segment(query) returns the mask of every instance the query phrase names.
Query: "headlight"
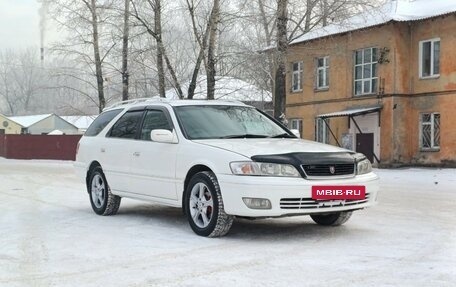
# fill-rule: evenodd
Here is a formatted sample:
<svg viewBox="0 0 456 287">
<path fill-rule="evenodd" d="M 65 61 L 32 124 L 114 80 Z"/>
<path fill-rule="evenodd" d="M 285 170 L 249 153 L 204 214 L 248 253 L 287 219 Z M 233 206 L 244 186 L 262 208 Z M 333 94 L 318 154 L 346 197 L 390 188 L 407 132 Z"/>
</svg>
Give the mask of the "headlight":
<svg viewBox="0 0 456 287">
<path fill-rule="evenodd" d="M 371 162 L 367 159 L 365 158 L 357 163 L 357 174 L 360 175 L 368 173 L 372 171 L 372 169 Z"/>
<path fill-rule="evenodd" d="M 291 165 L 287 164 L 264 163 L 258 162 L 233 162 L 229 164 L 233 174 L 238 175 L 244 175 L 265 176 L 288 177 L 299 177 L 301 176 L 295 167 Z"/>
</svg>

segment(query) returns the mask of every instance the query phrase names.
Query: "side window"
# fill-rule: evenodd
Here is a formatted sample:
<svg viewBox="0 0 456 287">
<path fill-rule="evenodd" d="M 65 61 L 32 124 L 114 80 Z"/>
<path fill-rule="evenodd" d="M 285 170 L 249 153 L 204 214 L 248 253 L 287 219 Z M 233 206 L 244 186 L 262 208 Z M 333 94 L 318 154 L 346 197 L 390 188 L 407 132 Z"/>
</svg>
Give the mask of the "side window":
<svg viewBox="0 0 456 287">
<path fill-rule="evenodd" d="M 354 60 L 355 60 L 354 67 L 354 92 L 355 96 L 366 95 L 373 94 L 377 92 L 378 88 L 378 50 L 377 48 L 368 48 L 355 51 Z"/>
<path fill-rule="evenodd" d="M 420 115 L 420 149 L 425 150 L 440 149 L 440 113 L 424 113 Z"/>
<path fill-rule="evenodd" d="M 329 130 L 327 126 L 328 125 L 330 124 L 330 119 L 328 119 L 316 118 L 316 136 L 315 138 L 317 142 L 319 142 L 329 144 Z"/>
<path fill-rule="evenodd" d="M 167 130 L 172 131 L 171 125 L 170 124 L 164 112 L 160 110 L 148 110 L 146 116 L 145 116 L 141 132 L 141 140 L 151 140 L 150 135 L 151 131 L 155 129 L 163 129 Z"/>
<path fill-rule="evenodd" d="M 86 131 L 84 135 L 87 136 L 95 136 L 99 134 L 118 114 L 123 110 L 121 109 L 116 109 L 118 110 L 113 110 L 105 112 L 99 115 L 89 127 Z"/>
<path fill-rule="evenodd" d="M 302 82 L 303 66 L 303 62 L 301 61 L 299 62 L 293 62 L 292 65 L 292 75 L 291 88 L 292 92 L 297 92 L 302 90 Z"/>
<path fill-rule="evenodd" d="M 324 89 L 328 89 L 329 87 L 329 57 L 327 56 L 325 57 L 317 58 L 316 62 L 317 66 L 317 77 L 316 86 L 318 90 Z"/>
<path fill-rule="evenodd" d="M 433 77 L 438 76 L 440 72 L 440 39 L 431 39 L 433 40 L 421 41 L 419 45 L 420 61 L 420 78 Z"/>
<path fill-rule="evenodd" d="M 124 114 L 113 126 L 110 132 L 109 137 L 132 139 L 134 139 L 137 133 L 142 116 L 144 111 L 132 111 Z"/>
<path fill-rule="evenodd" d="M 302 125 L 303 127 L 302 119 L 290 119 L 289 129 L 294 129 L 299 131 L 301 138 L 302 136 Z"/>
</svg>

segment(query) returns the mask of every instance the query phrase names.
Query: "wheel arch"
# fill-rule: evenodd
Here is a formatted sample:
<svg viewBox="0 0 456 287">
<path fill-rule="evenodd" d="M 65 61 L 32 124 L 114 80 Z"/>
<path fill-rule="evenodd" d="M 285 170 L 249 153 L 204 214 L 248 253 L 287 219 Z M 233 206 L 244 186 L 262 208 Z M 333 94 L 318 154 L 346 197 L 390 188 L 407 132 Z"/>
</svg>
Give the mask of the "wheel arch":
<svg viewBox="0 0 456 287">
<path fill-rule="evenodd" d="M 101 164 L 97 161 L 92 161 L 92 162 L 89 167 L 86 174 L 86 182 L 87 192 L 89 192 L 89 185 L 90 175 L 93 169 L 97 168 L 95 167 L 100 167 L 101 169 Z"/>
<path fill-rule="evenodd" d="M 200 172 L 205 171 L 213 172 L 213 170 L 208 166 L 204 164 L 197 164 L 193 166 L 192 166 L 187 173 L 184 182 L 184 184 L 182 200 L 182 209 L 184 212 L 185 214 L 185 193 L 188 185 L 192 177 L 196 174 Z"/>
</svg>

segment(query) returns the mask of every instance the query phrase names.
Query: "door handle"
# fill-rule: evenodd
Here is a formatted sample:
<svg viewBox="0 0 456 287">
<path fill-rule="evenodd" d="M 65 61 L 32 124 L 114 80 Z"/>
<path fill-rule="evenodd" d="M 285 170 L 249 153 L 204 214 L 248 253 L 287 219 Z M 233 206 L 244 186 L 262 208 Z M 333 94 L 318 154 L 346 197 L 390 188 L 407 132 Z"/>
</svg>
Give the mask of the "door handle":
<svg viewBox="0 0 456 287">
<path fill-rule="evenodd" d="M 101 148 L 100 151 L 100 152 L 104 153 L 106 151 L 105 148 Z"/>
<path fill-rule="evenodd" d="M 134 151 L 133 156 L 139 157 L 140 156 L 140 152 L 135 152 Z"/>
</svg>

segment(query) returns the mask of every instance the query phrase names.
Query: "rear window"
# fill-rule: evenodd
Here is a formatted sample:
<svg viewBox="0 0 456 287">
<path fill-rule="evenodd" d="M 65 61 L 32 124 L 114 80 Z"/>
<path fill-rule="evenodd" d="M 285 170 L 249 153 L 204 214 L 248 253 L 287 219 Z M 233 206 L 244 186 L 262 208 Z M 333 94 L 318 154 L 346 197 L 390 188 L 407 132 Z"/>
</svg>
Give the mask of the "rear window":
<svg viewBox="0 0 456 287">
<path fill-rule="evenodd" d="M 99 115 L 89 127 L 85 133 L 84 135 L 87 136 L 95 136 L 99 134 L 118 114 L 123 110 L 121 109 L 117 109 L 115 110 L 111 110 L 103 113 Z"/>
</svg>

